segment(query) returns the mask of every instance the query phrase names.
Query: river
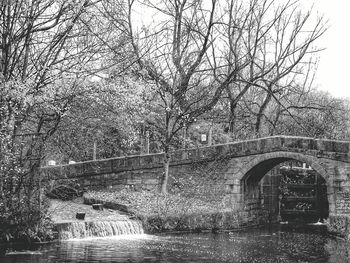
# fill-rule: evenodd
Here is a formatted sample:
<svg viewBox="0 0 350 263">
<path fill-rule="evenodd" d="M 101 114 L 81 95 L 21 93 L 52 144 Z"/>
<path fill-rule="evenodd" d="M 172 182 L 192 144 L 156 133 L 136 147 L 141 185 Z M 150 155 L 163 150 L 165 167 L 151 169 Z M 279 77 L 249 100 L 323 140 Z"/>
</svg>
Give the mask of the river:
<svg viewBox="0 0 350 263">
<path fill-rule="evenodd" d="M 220 233 L 190 233 L 155 235 L 130 235 L 102 238 L 95 238 L 68 240 L 41 246 L 31 250 L 15 249 L 6 249 L 0 257 L 0 263 L 7 263 L 28 262 L 32 263 L 55 262 L 82 262 L 86 263 L 99 262 L 250 262 L 288 262 L 326 262 L 335 263 L 350 262 L 350 246 L 342 240 L 328 236 L 315 229 L 310 231 L 294 229 L 284 229 L 280 227 L 262 228 Z"/>
</svg>

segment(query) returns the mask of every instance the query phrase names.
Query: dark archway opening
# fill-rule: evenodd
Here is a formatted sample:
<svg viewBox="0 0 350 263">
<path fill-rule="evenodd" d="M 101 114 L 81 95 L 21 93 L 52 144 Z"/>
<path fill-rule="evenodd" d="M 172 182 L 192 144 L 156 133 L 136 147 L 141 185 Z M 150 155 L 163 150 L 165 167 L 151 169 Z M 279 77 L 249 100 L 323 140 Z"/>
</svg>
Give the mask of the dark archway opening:
<svg viewBox="0 0 350 263">
<path fill-rule="evenodd" d="M 249 171 L 244 177 L 242 181 L 243 185 L 243 195 L 245 207 L 247 210 L 261 209 L 266 211 L 270 222 L 286 221 L 290 222 L 309 223 L 321 222 L 329 216 L 329 205 L 328 201 L 326 180 L 312 168 L 306 164 L 299 161 L 287 158 L 275 158 L 261 162 Z"/>
</svg>

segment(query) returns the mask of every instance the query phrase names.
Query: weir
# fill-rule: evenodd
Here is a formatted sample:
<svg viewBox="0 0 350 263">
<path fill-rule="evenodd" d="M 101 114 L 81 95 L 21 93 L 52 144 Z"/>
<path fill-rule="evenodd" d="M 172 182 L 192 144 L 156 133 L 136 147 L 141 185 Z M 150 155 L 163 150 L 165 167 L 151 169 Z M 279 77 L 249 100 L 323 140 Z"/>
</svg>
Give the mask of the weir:
<svg viewBox="0 0 350 263">
<path fill-rule="evenodd" d="M 57 224 L 56 226 L 58 233 L 59 240 L 76 239 L 86 238 L 93 237 L 103 237 L 125 235 L 129 235 L 144 234 L 144 230 L 140 221 L 132 220 L 120 220 L 116 221 L 89 221 L 91 222 L 83 221 L 77 221 Z"/>
</svg>

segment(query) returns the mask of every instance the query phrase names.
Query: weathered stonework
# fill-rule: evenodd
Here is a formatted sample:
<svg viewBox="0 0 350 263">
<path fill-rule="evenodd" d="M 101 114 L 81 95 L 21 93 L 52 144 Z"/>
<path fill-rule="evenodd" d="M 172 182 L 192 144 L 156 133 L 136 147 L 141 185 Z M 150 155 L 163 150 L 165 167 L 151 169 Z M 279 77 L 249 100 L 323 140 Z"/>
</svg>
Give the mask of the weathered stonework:
<svg viewBox="0 0 350 263">
<path fill-rule="evenodd" d="M 170 167 L 170 187 L 176 187 L 179 182 L 190 178 L 202 184 L 202 193 L 221 199 L 230 207 L 234 209 L 250 211 L 259 208 L 258 183 L 267 172 L 280 163 L 290 160 L 296 160 L 308 164 L 326 180 L 330 214 L 335 215 L 341 213 L 350 213 L 349 200 L 343 193 L 350 192 L 350 143 L 343 141 L 322 140 L 318 139 L 299 137 L 276 136 L 252 140 L 178 151 L 172 153 Z M 41 169 L 44 179 L 49 180 L 77 179 L 82 185 L 93 189 L 100 188 L 119 189 L 123 187 L 128 187 L 138 189 L 153 189 L 159 186 L 160 180 L 163 173 L 164 155 L 163 153 L 138 156 L 131 156 L 49 167 L 45 167 Z"/>
</svg>

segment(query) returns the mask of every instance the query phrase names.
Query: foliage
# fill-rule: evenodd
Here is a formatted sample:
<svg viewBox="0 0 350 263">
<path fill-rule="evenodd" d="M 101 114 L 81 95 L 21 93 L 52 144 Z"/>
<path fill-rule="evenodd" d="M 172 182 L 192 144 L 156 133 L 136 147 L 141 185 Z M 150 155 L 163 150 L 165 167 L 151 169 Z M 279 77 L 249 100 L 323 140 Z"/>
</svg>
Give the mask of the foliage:
<svg viewBox="0 0 350 263">
<path fill-rule="evenodd" d="M 88 51 L 91 46 L 82 44 L 79 40 L 79 19 L 92 5 L 92 1 L 83 1 L 78 3 L 70 1 L 38 0 L 37 1 L 22 0 L 18 1 L 0 1 L 0 7 L 1 17 L 3 22 L 0 27 L 0 158 L 1 166 L 0 175 L 0 198 L 1 232 L 5 241 L 14 240 L 29 241 L 50 238 L 50 224 L 46 217 L 46 209 L 45 197 L 42 193 L 41 179 L 38 171 L 43 154 L 43 148 L 46 140 L 54 133 L 72 98 L 81 88 L 81 81 L 76 79 L 87 75 L 78 70 L 80 63 L 88 64 L 91 60 L 91 55 Z"/>
<path fill-rule="evenodd" d="M 91 160 L 93 157 L 93 145 L 96 144 L 97 151 L 96 158 L 108 158 L 117 156 L 130 155 L 140 152 L 140 134 L 144 127 L 150 128 L 148 120 L 152 118 L 150 110 L 148 109 L 149 99 L 148 87 L 141 86 L 137 80 L 125 77 L 124 79 L 116 78 L 108 80 L 101 80 L 97 82 L 90 82 L 84 93 L 75 97 L 71 104 L 68 112 L 63 116 L 55 134 L 50 139 L 46 148 L 47 155 L 46 159 L 53 159 L 61 163 L 67 162 L 70 160 L 80 161 Z M 152 132 L 152 138 L 156 134 Z"/>
<path fill-rule="evenodd" d="M 47 200 L 41 191 L 40 183 L 38 184 L 40 180 L 38 170 L 32 173 L 29 169 L 22 166 L 19 162 L 18 153 L 13 150 L 18 148 L 11 143 L 11 139 L 3 131 L 0 135 L 0 223 L 0 241 L 6 241 L 4 242 L 15 241 L 28 242 L 49 240 L 53 238 L 51 228 L 52 226 L 50 220 L 46 217 L 46 213 L 48 206 Z"/>
</svg>

